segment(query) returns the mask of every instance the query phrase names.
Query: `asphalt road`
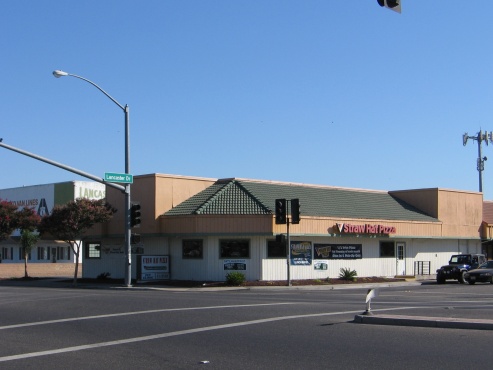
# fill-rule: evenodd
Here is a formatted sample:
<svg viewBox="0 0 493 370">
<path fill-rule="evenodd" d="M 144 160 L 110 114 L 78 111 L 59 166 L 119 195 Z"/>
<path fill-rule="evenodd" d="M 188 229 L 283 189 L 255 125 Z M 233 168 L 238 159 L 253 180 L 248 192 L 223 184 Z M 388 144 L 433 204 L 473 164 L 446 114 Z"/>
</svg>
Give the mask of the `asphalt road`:
<svg viewBox="0 0 493 370">
<path fill-rule="evenodd" d="M 231 290 L 200 290 L 123 288 L 99 289 L 88 287 L 70 288 L 57 283 L 45 287 L 21 286 L 2 282 L 0 286 L 0 369 L 280 369 L 419 369 L 492 367 L 493 357 L 490 350 L 493 332 L 487 330 L 451 329 L 360 324 L 354 322 L 355 315 L 365 312 L 368 286 L 350 289 L 306 288 L 266 288 Z M 378 289 L 379 295 L 371 301 L 371 310 L 375 315 L 384 314 L 452 318 L 490 319 L 493 306 L 493 286 L 488 284 L 467 286 L 451 283 L 446 285 L 426 284 L 382 286 Z"/>
</svg>

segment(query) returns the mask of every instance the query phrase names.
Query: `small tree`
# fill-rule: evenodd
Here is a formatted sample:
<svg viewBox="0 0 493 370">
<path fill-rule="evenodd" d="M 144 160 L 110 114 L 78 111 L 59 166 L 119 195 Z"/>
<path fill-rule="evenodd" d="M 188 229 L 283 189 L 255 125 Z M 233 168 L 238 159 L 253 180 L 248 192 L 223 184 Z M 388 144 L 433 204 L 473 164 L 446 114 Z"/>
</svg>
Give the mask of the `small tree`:
<svg viewBox="0 0 493 370">
<path fill-rule="evenodd" d="M 39 234 L 29 230 L 22 230 L 21 233 L 21 244 L 23 248 L 23 252 L 24 262 L 25 271 L 24 278 L 28 278 L 29 277 L 27 269 L 27 265 L 28 257 L 32 250 L 34 246 L 35 246 L 39 239 Z"/>
<path fill-rule="evenodd" d="M 97 224 L 109 221 L 112 217 L 116 210 L 103 200 L 91 200 L 83 198 L 79 198 L 74 201 L 71 201 L 64 205 L 54 207 L 51 214 L 42 218 L 39 229 L 42 234 L 47 233 L 51 234 L 54 238 L 67 242 L 70 246 L 76 259 L 73 284 L 77 284 L 80 251 L 82 242 L 81 240 L 85 232 Z"/>
<path fill-rule="evenodd" d="M 33 248 L 39 240 L 39 234 L 34 231 L 39 227 L 41 219 L 39 215 L 32 209 L 25 207 L 21 210 L 16 212 L 17 227 L 21 230 L 21 244 L 23 248 L 23 252 L 25 272 L 24 277 L 28 279 L 27 265 L 28 257 L 31 252 Z"/>
<path fill-rule="evenodd" d="M 4 200 L 0 200 L 0 241 L 8 239 L 11 234 L 17 227 L 17 221 L 16 214 L 17 208 L 14 204 Z"/>
</svg>

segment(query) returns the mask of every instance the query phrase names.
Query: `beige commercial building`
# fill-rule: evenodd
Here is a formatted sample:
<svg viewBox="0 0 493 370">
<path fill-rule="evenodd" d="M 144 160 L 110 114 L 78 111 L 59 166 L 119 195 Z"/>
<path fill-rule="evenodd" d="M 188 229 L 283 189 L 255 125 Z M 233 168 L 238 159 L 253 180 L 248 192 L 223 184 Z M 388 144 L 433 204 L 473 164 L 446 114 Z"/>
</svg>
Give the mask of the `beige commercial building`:
<svg viewBox="0 0 493 370">
<path fill-rule="evenodd" d="M 341 268 L 355 269 L 359 276 L 384 276 L 432 274 L 455 253 L 486 253 L 491 257 L 492 216 L 484 220 L 483 193 L 436 188 L 394 191 L 380 191 L 244 179 L 215 179 L 156 174 L 134 176 L 132 188 L 132 201 L 141 204 L 142 224 L 132 232 L 138 234 L 132 247 L 132 277 L 137 280 L 168 279 L 178 280 L 223 281 L 229 271 L 242 271 L 248 280 L 285 280 L 288 276 L 292 279 L 316 279 L 338 277 Z M 83 266 L 83 277 L 91 278 L 108 273 L 114 278 L 124 278 L 126 264 L 125 245 L 123 238 L 124 214 L 118 211 L 109 223 L 96 228 L 85 240 Z M 287 199 L 289 234 L 287 224 L 275 224 L 275 199 Z M 124 196 L 117 189 L 106 188 L 107 201 L 119 210 L 123 210 Z M 299 224 L 292 224 L 289 209 L 292 199 L 300 199 L 301 217 Z M 275 237 L 283 233 L 290 241 L 285 244 Z"/>
</svg>

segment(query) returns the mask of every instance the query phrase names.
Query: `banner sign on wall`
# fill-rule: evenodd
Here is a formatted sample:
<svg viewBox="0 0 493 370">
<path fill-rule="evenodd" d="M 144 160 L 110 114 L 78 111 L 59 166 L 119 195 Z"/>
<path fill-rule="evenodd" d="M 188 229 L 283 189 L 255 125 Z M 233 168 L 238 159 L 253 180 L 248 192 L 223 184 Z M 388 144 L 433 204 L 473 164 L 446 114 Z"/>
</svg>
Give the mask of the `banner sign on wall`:
<svg viewBox="0 0 493 370">
<path fill-rule="evenodd" d="M 324 271 L 328 270 L 328 261 L 324 260 L 314 261 L 314 270 L 319 271 Z"/>
<path fill-rule="evenodd" d="M 242 259 L 227 259 L 223 261 L 224 271 L 229 270 L 246 270 L 246 260 Z"/>
<path fill-rule="evenodd" d="M 291 241 L 290 246 L 290 255 L 291 265 L 312 265 L 312 247 L 311 242 L 301 241 Z"/>
<path fill-rule="evenodd" d="M 314 259 L 362 259 L 362 244 L 314 244 Z"/>
<path fill-rule="evenodd" d="M 138 280 L 141 281 L 166 280 L 170 279 L 170 271 L 169 256 L 163 255 L 139 255 L 138 258 L 137 272 Z"/>
</svg>

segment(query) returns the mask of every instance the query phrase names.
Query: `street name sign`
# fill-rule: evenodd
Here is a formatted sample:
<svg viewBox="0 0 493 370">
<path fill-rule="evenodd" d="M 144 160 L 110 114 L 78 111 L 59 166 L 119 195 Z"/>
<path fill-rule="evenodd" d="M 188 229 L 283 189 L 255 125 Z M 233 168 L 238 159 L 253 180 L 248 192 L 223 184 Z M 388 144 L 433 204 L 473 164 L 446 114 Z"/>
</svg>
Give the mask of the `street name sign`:
<svg viewBox="0 0 493 370">
<path fill-rule="evenodd" d="M 105 175 L 104 180 L 109 182 L 118 183 L 125 183 L 129 184 L 133 183 L 133 175 L 129 174 L 119 173 L 105 173 Z"/>
</svg>

